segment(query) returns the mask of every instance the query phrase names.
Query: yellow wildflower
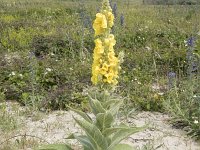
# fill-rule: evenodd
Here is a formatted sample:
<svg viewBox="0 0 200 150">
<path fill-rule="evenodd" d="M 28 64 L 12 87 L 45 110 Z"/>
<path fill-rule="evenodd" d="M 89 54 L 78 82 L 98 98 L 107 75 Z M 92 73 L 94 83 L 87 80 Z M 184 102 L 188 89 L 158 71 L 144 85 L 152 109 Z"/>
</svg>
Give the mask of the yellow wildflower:
<svg viewBox="0 0 200 150">
<path fill-rule="evenodd" d="M 91 82 L 92 80 L 93 84 L 104 83 L 115 85 L 118 83 L 117 78 L 118 78 L 119 62 L 118 58 L 115 55 L 114 49 L 114 45 L 117 43 L 113 34 L 110 34 L 111 28 L 113 26 L 114 22 L 114 16 L 110 7 L 108 1 L 104 1 L 102 7 L 101 13 L 96 13 L 96 18 L 93 24 L 93 27 L 95 31 L 95 36 L 100 36 L 94 41 L 95 43 L 94 53 L 93 56 L 92 75 Z"/>
<path fill-rule="evenodd" d="M 100 54 L 104 53 L 104 48 L 102 44 L 102 41 L 100 39 L 96 39 L 95 42 L 95 47 L 94 52 Z"/>
<path fill-rule="evenodd" d="M 114 25 L 114 14 L 113 16 L 112 12 L 108 12 L 107 16 L 108 18 L 108 26 L 111 27 Z"/>
<path fill-rule="evenodd" d="M 103 67 L 100 69 L 100 72 L 103 76 L 104 75 L 107 73 L 108 69 L 109 66 L 105 63 L 101 66 Z"/>
<path fill-rule="evenodd" d="M 100 67 L 95 64 L 93 64 L 92 71 L 92 76 L 91 81 L 94 82 L 92 83 L 96 85 L 98 81 L 99 68 Z"/>
<path fill-rule="evenodd" d="M 105 38 L 104 43 L 105 41 L 105 45 L 109 47 L 113 47 L 116 43 L 116 39 L 115 41 L 114 36 L 113 34 L 109 34 L 108 38 Z"/>
<path fill-rule="evenodd" d="M 96 16 L 96 18 L 93 24 L 93 27 L 95 31 L 95 36 L 97 36 L 101 34 L 103 34 L 103 33 L 107 27 L 107 23 L 106 16 L 105 15 L 101 13 L 97 13 Z"/>
</svg>

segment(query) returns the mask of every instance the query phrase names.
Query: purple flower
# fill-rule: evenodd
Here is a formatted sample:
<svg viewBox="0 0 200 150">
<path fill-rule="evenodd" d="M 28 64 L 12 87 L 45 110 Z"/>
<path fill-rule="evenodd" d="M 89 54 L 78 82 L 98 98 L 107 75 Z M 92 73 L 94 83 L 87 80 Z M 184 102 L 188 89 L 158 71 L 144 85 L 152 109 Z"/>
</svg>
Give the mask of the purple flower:
<svg viewBox="0 0 200 150">
<path fill-rule="evenodd" d="M 176 77 L 176 73 L 174 72 L 169 72 L 168 74 L 168 78 L 175 78 Z"/>
<path fill-rule="evenodd" d="M 168 83 L 169 89 L 173 88 L 175 83 L 176 75 L 176 73 L 174 72 L 169 72 L 168 75 Z"/>
<path fill-rule="evenodd" d="M 117 4 L 115 2 L 112 8 L 113 12 L 113 13 L 116 19 L 117 15 Z"/>
<path fill-rule="evenodd" d="M 120 22 L 121 26 L 124 26 L 124 15 L 122 13 L 120 17 Z"/>
<path fill-rule="evenodd" d="M 195 43 L 195 38 L 194 37 L 190 37 L 187 41 L 187 45 L 191 47 L 193 47 Z"/>
<path fill-rule="evenodd" d="M 187 73 L 190 80 L 192 77 L 192 73 L 196 71 L 197 70 L 197 66 L 194 61 L 194 55 L 193 53 L 195 45 L 195 39 L 196 41 L 195 37 L 191 36 L 192 37 L 188 38 L 187 42 L 188 50 L 187 48 L 186 58 L 188 65 Z"/>
</svg>

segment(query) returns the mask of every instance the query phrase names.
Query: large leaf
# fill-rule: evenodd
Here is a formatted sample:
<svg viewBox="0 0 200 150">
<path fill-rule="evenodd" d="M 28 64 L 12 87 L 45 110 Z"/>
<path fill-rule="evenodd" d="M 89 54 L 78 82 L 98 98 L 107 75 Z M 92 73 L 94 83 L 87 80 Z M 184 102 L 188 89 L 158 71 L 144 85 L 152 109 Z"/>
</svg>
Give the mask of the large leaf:
<svg viewBox="0 0 200 150">
<path fill-rule="evenodd" d="M 147 126 L 143 127 L 130 127 L 123 125 L 124 126 L 121 125 L 117 127 L 114 127 L 108 128 L 103 131 L 103 134 L 106 138 L 107 137 L 113 134 L 114 133 L 115 133 L 122 130 L 132 129 L 139 130 L 140 131 L 145 129 L 146 127 Z"/>
<path fill-rule="evenodd" d="M 112 128 L 108 128 L 103 131 L 103 135 L 106 137 L 107 137 L 113 134 L 114 133 L 115 133 L 121 130 L 125 130 L 128 128 L 126 127 L 110 127 Z"/>
<path fill-rule="evenodd" d="M 102 131 L 103 131 L 107 128 L 110 128 L 114 120 L 114 119 L 111 113 L 109 112 L 105 112 L 107 113 L 101 113 L 97 114 L 96 119 L 97 123 L 96 121 L 96 126 Z"/>
<path fill-rule="evenodd" d="M 133 150 L 136 149 L 127 144 L 119 144 L 115 146 L 112 150 Z"/>
<path fill-rule="evenodd" d="M 95 150 L 95 149 L 92 144 L 88 138 L 89 137 L 82 135 L 84 136 L 80 135 L 82 136 L 75 136 L 76 139 L 83 145 L 84 149 L 85 150 Z"/>
<path fill-rule="evenodd" d="M 98 149 L 106 150 L 108 146 L 108 145 L 106 140 L 99 129 L 94 125 L 84 120 L 79 120 L 75 118 L 74 118 L 75 120 L 78 124 L 86 133 L 88 137 L 88 138 L 92 144 L 95 149 L 93 150 L 100 150 Z"/>
<path fill-rule="evenodd" d="M 124 139 L 131 135 L 144 129 L 144 127 L 138 127 L 140 128 L 134 127 L 132 128 L 128 127 L 127 128 L 121 129 L 115 133 L 114 134 L 112 138 L 111 139 L 111 144 L 109 146 L 108 150 L 112 150 L 114 146 L 116 146 L 118 144 Z"/>
<path fill-rule="evenodd" d="M 85 150 L 91 150 L 95 149 L 90 141 L 87 136 L 83 135 L 77 136 L 75 134 L 71 134 L 65 139 L 76 139 L 83 145 L 84 149 Z"/>
<path fill-rule="evenodd" d="M 102 103 L 103 107 L 103 108 L 107 109 L 108 107 L 109 109 L 111 105 L 115 104 L 120 100 L 112 99 L 107 101 L 106 101 Z"/>
<path fill-rule="evenodd" d="M 111 104 L 111 108 L 109 110 L 110 113 L 114 116 L 117 114 L 120 107 L 122 105 L 123 101 L 119 101 L 121 100 L 117 101 L 112 105 Z"/>
<path fill-rule="evenodd" d="M 94 114 L 97 115 L 99 113 L 104 113 L 106 111 L 101 104 L 101 102 L 95 99 L 92 99 L 91 97 L 90 102 L 90 106 Z"/>
<path fill-rule="evenodd" d="M 72 148 L 69 148 L 71 147 L 65 144 L 50 144 L 48 145 L 44 145 L 37 149 L 38 150 L 72 150 Z"/>
<path fill-rule="evenodd" d="M 70 107 L 69 106 L 70 109 L 78 114 L 87 121 L 91 123 L 92 123 L 92 120 L 90 116 L 83 112 L 79 110 L 74 109 Z"/>
</svg>

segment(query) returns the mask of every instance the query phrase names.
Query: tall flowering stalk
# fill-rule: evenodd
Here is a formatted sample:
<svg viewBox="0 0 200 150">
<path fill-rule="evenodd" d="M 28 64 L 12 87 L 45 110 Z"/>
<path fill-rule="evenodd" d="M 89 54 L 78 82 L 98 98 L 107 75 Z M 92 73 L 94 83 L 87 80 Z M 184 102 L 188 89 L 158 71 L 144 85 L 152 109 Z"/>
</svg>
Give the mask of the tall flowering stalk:
<svg viewBox="0 0 200 150">
<path fill-rule="evenodd" d="M 113 27 L 114 23 L 114 16 L 108 0 L 103 0 L 102 7 L 100 12 L 96 14 L 96 19 L 94 20 L 93 27 L 95 31 L 95 45 L 93 57 L 92 72 L 92 76 L 91 80 L 93 84 L 98 85 L 102 88 L 94 87 L 85 92 L 89 98 L 89 105 L 92 112 L 92 119 L 87 113 L 77 110 L 69 108 L 81 116 L 82 119 L 74 118 L 77 124 L 85 131 L 85 135 L 79 135 L 71 134 L 67 139 L 77 139 L 82 145 L 84 150 L 133 150 L 132 146 L 125 144 L 119 144 L 122 140 L 126 138 L 132 134 L 140 131 L 145 128 L 141 127 L 140 128 L 133 126 L 131 127 L 127 125 L 123 124 L 116 124 L 115 120 L 120 107 L 123 103 L 123 98 L 113 92 L 108 91 L 107 87 L 111 86 L 112 87 L 118 83 L 118 72 L 120 60 L 115 56 L 114 47 L 116 43 L 114 36 L 111 32 L 111 28 Z M 62 148 L 66 150 L 71 150 L 71 148 L 67 147 Z M 100 86 L 102 85 L 109 85 L 107 86 Z M 57 150 L 59 149 L 53 148 Z"/>
<path fill-rule="evenodd" d="M 121 105 L 123 104 L 123 98 L 113 92 L 109 92 L 107 87 L 114 87 L 118 82 L 118 71 L 120 68 L 119 64 L 122 62 L 122 58 L 123 56 L 119 54 L 119 58 L 115 56 L 114 47 L 116 43 L 114 36 L 111 32 L 111 28 L 113 27 L 114 23 L 114 16 L 108 0 L 103 0 L 102 7 L 100 12 L 96 14 L 96 18 L 94 21 L 93 26 L 95 33 L 95 46 L 93 55 L 92 74 L 91 80 L 94 85 L 101 85 L 88 90 L 89 101 L 89 105 L 94 117 L 92 120 L 86 113 L 70 108 L 77 113 L 82 117 L 82 121 L 81 119 L 74 118 L 77 124 L 85 131 L 85 135 L 79 135 L 79 136 L 72 134 L 69 138 L 76 138 L 83 146 L 84 150 L 134 150 L 130 145 L 123 144 L 119 144 L 122 140 L 134 133 L 141 131 L 144 128 L 139 128 L 134 126 L 130 127 L 124 124 L 116 124 L 115 121 L 116 117 Z M 100 89 L 97 87 L 101 87 Z"/>
<path fill-rule="evenodd" d="M 114 16 L 112 12 L 112 10 L 109 4 L 109 1 L 105 0 L 103 2 L 101 12 L 96 14 L 96 18 L 94 21 L 93 26 L 95 33 L 95 46 L 93 55 L 92 76 L 91 80 L 93 84 L 101 84 L 103 83 L 115 85 L 118 83 L 117 78 L 118 78 L 119 60 L 115 55 L 114 48 L 116 41 L 113 34 L 111 34 L 111 28 L 113 27 L 114 23 Z"/>
</svg>

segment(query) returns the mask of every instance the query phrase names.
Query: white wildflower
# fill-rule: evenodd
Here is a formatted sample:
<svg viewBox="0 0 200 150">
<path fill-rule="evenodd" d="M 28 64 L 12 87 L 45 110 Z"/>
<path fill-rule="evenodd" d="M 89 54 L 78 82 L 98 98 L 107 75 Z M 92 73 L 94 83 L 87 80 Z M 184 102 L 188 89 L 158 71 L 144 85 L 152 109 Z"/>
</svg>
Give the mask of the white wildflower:
<svg viewBox="0 0 200 150">
<path fill-rule="evenodd" d="M 187 41 L 188 40 L 184 40 L 184 43 L 186 47 L 188 46 Z"/>
<path fill-rule="evenodd" d="M 147 46 L 144 48 L 149 51 L 151 50 L 151 48 Z"/>
<path fill-rule="evenodd" d="M 157 94 L 161 96 L 165 94 L 163 92 L 159 92 L 159 93 Z"/>
<path fill-rule="evenodd" d="M 194 124 L 198 124 L 199 123 L 197 119 L 196 121 L 195 119 Z"/>
<path fill-rule="evenodd" d="M 53 70 L 50 68 L 46 68 L 47 71 L 50 72 Z"/>
</svg>

